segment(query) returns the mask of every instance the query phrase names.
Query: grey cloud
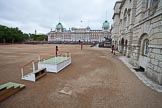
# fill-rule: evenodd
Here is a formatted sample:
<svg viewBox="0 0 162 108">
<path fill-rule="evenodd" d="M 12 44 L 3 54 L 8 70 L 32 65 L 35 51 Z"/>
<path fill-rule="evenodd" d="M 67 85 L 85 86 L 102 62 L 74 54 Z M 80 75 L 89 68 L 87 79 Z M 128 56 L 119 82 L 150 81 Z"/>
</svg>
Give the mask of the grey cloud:
<svg viewBox="0 0 162 108">
<path fill-rule="evenodd" d="M 25 32 L 30 33 L 28 32 L 34 33 L 35 29 L 40 33 L 42 32 L 45 33 L 49 32 L 51 28 L 54 29 L 57 23 L 60 21 L 67 29 L 74 26 L 78 27 L 81 25 L 79 21 L 83 20 L 82 26 L 91 26 L 91 28 L 101 29 L 102 24 L 106 18 L 106 9 L 108 13 L 108 18 L 107 18 L 110 23 L 112 23 L 112 20 L 111 20 L 113 12 L 113 7 L 116 0 L 0 0 L 0 24 L 11 26 L 19 27 L 23 32 Z"/>
</svg>

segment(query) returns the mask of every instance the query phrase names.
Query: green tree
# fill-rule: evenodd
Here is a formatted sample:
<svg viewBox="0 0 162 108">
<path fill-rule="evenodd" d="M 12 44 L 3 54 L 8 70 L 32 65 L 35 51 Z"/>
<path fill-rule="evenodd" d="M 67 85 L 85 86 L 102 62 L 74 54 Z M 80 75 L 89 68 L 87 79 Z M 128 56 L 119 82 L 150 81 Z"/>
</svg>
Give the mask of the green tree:
<svg viewBox="0 0 162 108">
<path fill-rule="evenodd" d="M 39 35 L 31 34 L 30 35 L 31 40 L 36 41 L 46 41 L 47 40 L 47 36 L 43 34 Z"/>
<path fill-rule="evenodd" d="M 7 42 L 11 43 L 18 42 L 22 42 L 28 40 L 29 40 L 29 35 L 28 34 L 24 34 L 21 30 L 18 29 L 18 27 L 14 28 L 10 28 L 2 25 L 0 25 L 0 42 L 2 43 Z"/>
</svg>

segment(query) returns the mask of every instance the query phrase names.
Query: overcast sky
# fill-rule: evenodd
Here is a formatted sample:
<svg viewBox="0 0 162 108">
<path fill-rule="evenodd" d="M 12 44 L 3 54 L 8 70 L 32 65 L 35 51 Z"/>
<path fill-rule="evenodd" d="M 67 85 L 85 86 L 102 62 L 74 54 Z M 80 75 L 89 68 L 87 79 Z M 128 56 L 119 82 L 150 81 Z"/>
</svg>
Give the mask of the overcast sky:
<svg viewBox="0 0 162 108">
<path fill-rule="evenodd" d="M 46 33 L 50 31 L 51 29 L 54 30 L 59 21 L 61 22 L 66 29 L 68 29 L 72 27 L 87 27 L 88 25 L 93 29 L 101 29 L 102 25 L 102 23 L 106 20 L 106 16 L 107 16 L 107 20 L 112 24 L 112 20 L 113 10 L 114 5 L 117 0 L 0 0 L 0 25 L 3 25 L 11 27 L 17 27 L 21 30 L 26 33 L 34 33 L 35 30 L 37 30 L 37 33 Z"/>
</svg>

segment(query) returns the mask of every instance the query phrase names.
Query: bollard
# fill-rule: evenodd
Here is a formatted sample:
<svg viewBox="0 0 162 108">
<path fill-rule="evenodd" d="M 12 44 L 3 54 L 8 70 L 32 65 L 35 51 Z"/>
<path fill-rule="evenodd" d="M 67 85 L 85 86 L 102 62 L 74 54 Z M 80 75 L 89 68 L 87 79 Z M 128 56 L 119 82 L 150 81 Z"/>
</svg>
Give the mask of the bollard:
<svg viewBox="0 0 162 108">
<path fill-rule="evenodd" d="M 23 68 L 21 68 L 21 70 L 22 78 L 24 76 L 23 73 Z"/>
</svg>

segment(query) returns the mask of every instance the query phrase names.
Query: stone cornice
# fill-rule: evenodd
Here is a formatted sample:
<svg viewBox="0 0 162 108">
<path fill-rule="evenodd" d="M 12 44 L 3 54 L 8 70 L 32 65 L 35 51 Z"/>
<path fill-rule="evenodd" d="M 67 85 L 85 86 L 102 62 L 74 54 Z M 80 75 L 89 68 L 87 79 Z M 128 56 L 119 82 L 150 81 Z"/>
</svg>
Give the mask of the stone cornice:
<svg viewBox="0 0 162 108">
<path fill-rule="evenodd" d="M 145 20 L 140 21 L 140 22 L 135 24 L 134 27 L 136 27 L 152 19 L 161 15 L 162 15 L 162 13 L 160 13 L 154 16 L 150 16 Z"/>
<path fill-rule="evenodd" d="M 126 0 L 122 0 L 121 3 L 120 7 L 118 8 L 121 9 L 122 8 Z"/>
<path fill-rule="evenodd" d="M 112 19 L 114 19 L 115 15 L 120 15 L 120 13 L 114 13 Z"/>
<path fill-rule="evenodd" d="M 122 3 L 122 1 L 116 1 L 115 5 L 114 6 L 114 11 L 117 3 Z"/>
</svg>

